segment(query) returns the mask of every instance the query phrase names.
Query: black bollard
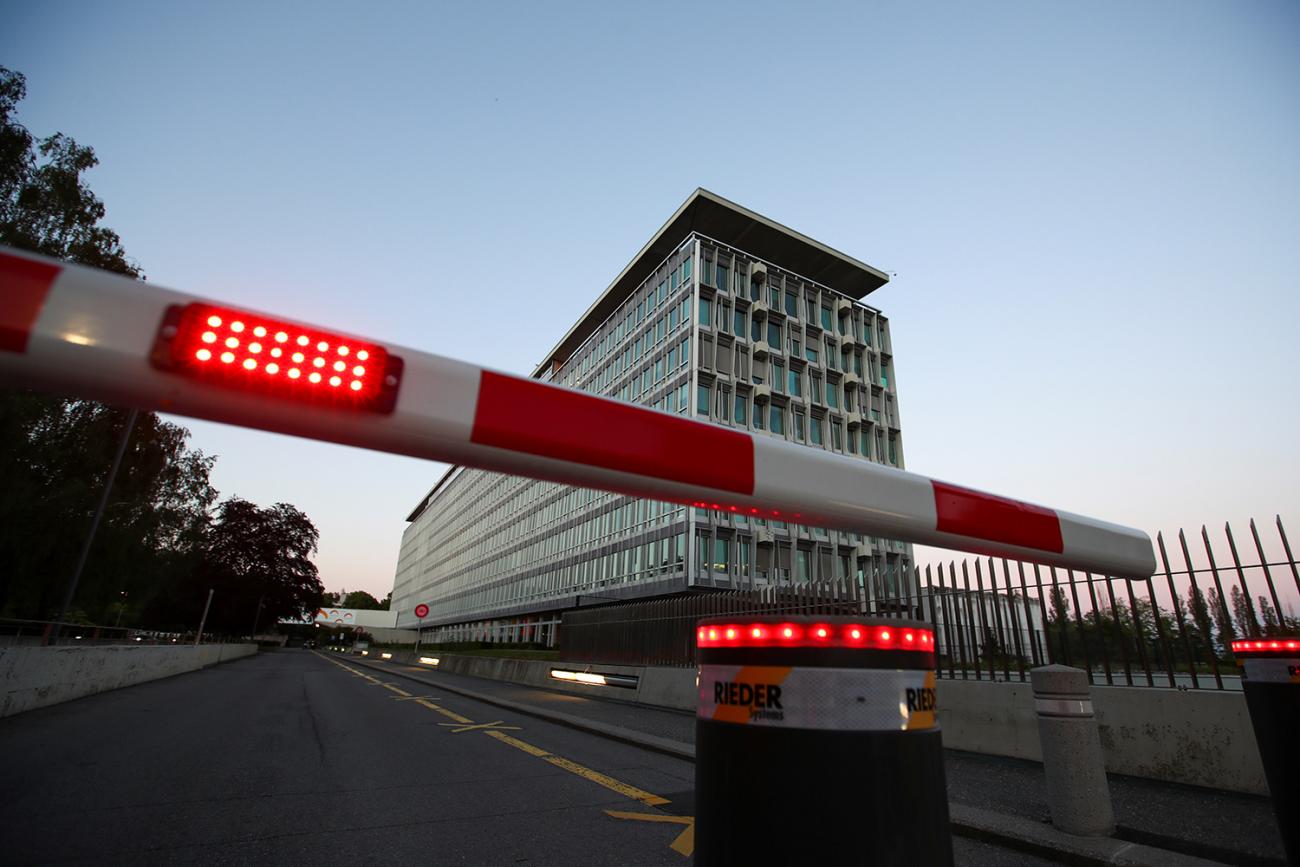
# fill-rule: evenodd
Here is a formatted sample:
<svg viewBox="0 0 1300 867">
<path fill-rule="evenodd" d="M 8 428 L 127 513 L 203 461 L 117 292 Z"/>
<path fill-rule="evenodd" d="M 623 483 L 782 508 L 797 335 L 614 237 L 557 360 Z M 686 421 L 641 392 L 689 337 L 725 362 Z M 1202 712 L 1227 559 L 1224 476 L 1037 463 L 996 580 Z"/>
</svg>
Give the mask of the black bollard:
<svg viewBox="0 0 1300 867">
<path fill-rule="evenodd" d="M 1232 641 L 1233 652 L 1243 670 L 1243 689 L 1289 864 L 1300 865 L 1300 752 L 1295 746 L 1296 733 L 1300 731 L 1300 638 L 1292 636 L 1245 639 Z"/>
<path fill-rule="evenodd" d="M 928 625 L 913 621 L 881 618 L 737 617 L 701 621 L 697 630 L 699 689 L 697 710 L 695 859 L 697 865 L 776 864 L 952 865 L 953 861 L 940 731 L 936 722 L 934 637 Z"/>
</svg>

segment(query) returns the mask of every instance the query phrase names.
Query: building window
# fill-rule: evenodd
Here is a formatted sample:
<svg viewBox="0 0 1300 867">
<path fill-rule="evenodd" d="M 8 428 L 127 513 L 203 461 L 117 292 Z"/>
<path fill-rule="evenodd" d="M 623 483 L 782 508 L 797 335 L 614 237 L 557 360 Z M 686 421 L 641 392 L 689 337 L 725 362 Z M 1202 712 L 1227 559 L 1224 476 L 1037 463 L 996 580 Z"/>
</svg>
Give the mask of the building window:
<svg viewBox="0 0 1300 867">
<path fill-rule="evenodd" d="M 772 384 L 776 391 L 783 392 L 785 388 L 785 376 L 786 372 L 784 364 L 773 361 Z"/>
<path fill-rule="evenodd" d="M 895 435 L 891 434 L 888 439 L 888 459 L 890 464 L 894 466 L 898 466 L 897 447 L 897 439 Z"/>
<path fill-rule="evenodd" d="M 826 305 L 822 305 L 820 309 L 821 315 L 821 324 L 823 329 L 827 331 L 832 331 L 832 312 L 830 307 Z"/>
<path fill-rule="evenodd" d="M 838 387 L 836 383 L 828 381 L 826 385 L 826 401 L 829 406 L 833 408 L 838 408 Z"/>
<path fill-rule="evenodd" d="M 780 324 L 769 320 L 767 332 L 767 342 L 774 351 L 781 351 L 783 345 L 782 340 L 782 329 Z"/>
<path fill-rule="evenodd" d="M 797 318 L 799 314 L 797 297 L 794 292 L 786 290 L 785 295 L 785 310 L 788 316 L 793 318 Z"/>
<path fill-rule="evenodd" d="M 810 346 L 805 349 L 805 354 L 806 360 L 814 364 L 819 363 L 819 352 L 810 345 Z"/>
<path fill-rule="evenodd" d="M 836 419 L 832 419 L 831 425 L 832 443 L 833 449 L 837 451 L 842 450 L 842 425 L 840 421 Z"/>
<path fill-rule="evenodd" d="M 706 326 L 712 326 L 711 315 L 712 311 L 710 299 L 705 298 L 701 298 L 699 304 L 699 324 Z"/>
<path fill-rule="evenodd" d="M 734 412 L 734 419 L 736 423 L 743 425 L 747 424 L 747 408 L 749 399 L 747 395 L 738 392 L 735 397 Z"/>
<path fill-rule="evenodd" d="M 800 371 L 793 368 L 789 370 L 789 394 L 796 396 L 802 396 L 801 385 L 802 376 Z"/>
<path fill-rule="evenodd" d="M 727 292 L 729 288 L 729 270 L 727 266 L 719 262 L 717 266 L 717 277 L 716 286 L 723 292 Z"/>
<path fill-rule="evenodd" d="M 823 420 L 813 415 L 811 419 L 810 430 L 812 444 L 820 446 L 823 445 L 823 428 L 822 430 Z"/>
<path fill-rule="evenodd" d="M 763 408 L 761 403 L 757 400 L 755 400 L 752 415 L 754 428 L 760 430 L 764 428 Z"/>
<path fill-rule="evenodd" d="M 710 285 L 714 285 L 714 264 L 711 258 L 706 257 L 703 259 L 702 272 L 702 278 L 703 282 Z"/>
<path fill-rule="evenodd" d="M 697 414 L 706 416 L 709 414 L 711 399 L 710 384 L 700 383 L 697 388 Z"/>
<path fill-rule="evenodd" d="M 733 333 L 738 337 L 744 337 L 746 330 L 746 313 L 742 310 L 737 308 L 734 313 L 734 319 L 733 324 L 734 328 Z"/>
<path fill-rule="evenodd" d="M 718 311 L 718 326 L 720 331 L 726 333 L 731 323 L 731 312 L 730 305 L 725 303 L 720 303 Z"/>
<path fill-rule="evenodd" d="M 714 538 L 713 549 L 713 560 L 711 566 L 712 571 L 719 572 L 725 572 L 729 571 L 729 539 L 720 535 Z"/>
<path fill-rule="evenodd" d="M 777 434 L 784 435 L 784 413 L 783 408 L 779 405 L 773 404 L 770 408 L 770 432 Z"/>
<path fill-rule="evenodd" d="M 804 441 L 805 419 L 805 415 L 803 412 L 796 410 L 793 416 L 793 438 L 797 441 Z"/>
</svg>

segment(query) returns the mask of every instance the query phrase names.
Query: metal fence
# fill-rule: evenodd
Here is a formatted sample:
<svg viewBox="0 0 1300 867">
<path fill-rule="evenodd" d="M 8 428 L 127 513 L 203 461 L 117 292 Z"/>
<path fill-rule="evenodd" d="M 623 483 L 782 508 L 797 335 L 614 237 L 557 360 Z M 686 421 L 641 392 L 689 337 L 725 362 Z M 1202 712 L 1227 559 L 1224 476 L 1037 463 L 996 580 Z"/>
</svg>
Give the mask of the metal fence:
<svg viewBox="0 0 1300 867">
<path fill-rule="evenodd" d="M 134 627 L 108 626 L 67 622 L 60 623 L 60 636 L 56 639 L 52 638 L 55 621 L 0 619 L 0 646 L 49 646 L 133 645 L 194 644 L 194 632 L 185 633 L 142 629 Z M 202 644 L 225 643 L 247 639 L 204 632 Z"/>
<path fill-rule="evenodd" d="M 911 617 L 929 622 L 935 631 L 940 676 L 976 680 L 1027 680 L 1030 667 L 1055 662 L 1084 668 L 1094 684 L 1225 689 L 1241 688 L 1229 643 L 1235 638 L 1300 633 L 1300 572 L 1280 517 L 1275 520 L 1276 537 L 1263 538 L 1253 518 L 1248 526 L 1255 557 L 1242 560 L 1232 526 L 1225 524 L 1218 549 L 1204 526 L 1197 546 L 1179 529 L 1173 558 L 1163 533 L 1156 536 L 1159 571 L 1152 578 L 1136 581 L 987 557 L 918 567 L 894 596 L 885 591 L 899 584 L 868 573 L 853 580 L 696 594 L 566 612 L 560 631 L 561 656 L 570 661 L 689 666 L 694 664 L 694 622 L 703 617 L 736 614 L 848 614 Z"/>
</svg>

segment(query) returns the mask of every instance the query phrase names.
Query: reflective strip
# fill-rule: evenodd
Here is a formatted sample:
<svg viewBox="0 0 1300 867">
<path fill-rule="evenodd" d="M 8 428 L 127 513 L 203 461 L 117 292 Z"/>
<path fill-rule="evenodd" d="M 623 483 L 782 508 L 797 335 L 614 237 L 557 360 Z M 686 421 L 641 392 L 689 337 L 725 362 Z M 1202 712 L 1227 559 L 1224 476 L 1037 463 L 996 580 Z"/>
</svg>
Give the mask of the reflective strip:
<svg viewBox="0 0 1300 867">
<path fill-rule="evenodd" d="M 719 665 L 704 665 L 700 666 L 697 715 L 700 719 L 743 725 L 797 729 L 853 731 L 889 731 L 936 729 L 935 672 L 923 670 L 895 670 Z"/>
<path fill-rule="evenodd" d="M 1057 553 L 1064 551 L 1060 519 L 1053 510 L 1019 501 L 992 495 L 938 481 L 932 481 L 938 531 Z"/>
<path fill-rule="evenodd" d="M 1092 716 L 1094 712 L 1091 700 L 1055 699 L 1046 699 L 1034 698 L 1035 711 L 1041 715 L 1067 717 L 1083 717 Z"/>
<path fill-rule="evenodd" d="M 0 350 L 18 353 L 26 352 L 29 337 L 51 287 L 61 269 L 51 264 L 10 255 L 0 252 Z"/>
<path fill-rule="evenodd" d="M 1300 659 L 1294 658 L 1249 658 L 1242 660 L 1245 679 L 1252 682 L 1262 682 L 1300 684 Z"/>
</svg>

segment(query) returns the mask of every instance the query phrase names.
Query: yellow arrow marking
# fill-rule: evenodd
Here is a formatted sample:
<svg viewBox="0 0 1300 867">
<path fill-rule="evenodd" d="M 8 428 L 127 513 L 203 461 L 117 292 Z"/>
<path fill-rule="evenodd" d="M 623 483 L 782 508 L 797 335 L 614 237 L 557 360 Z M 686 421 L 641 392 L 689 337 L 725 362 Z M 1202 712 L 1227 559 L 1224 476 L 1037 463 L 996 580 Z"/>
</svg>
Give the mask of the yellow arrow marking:
<svg viewBox="0 0 1300 867">
<path fill-rule="evenodd" d="M 613 818 L 685 825 L 686 827 L 674 840 L 670 845 L 673 850 L 686 857 L 690 857 L 693 853 L 694 845 L 694 830 L 695 818 L 691 816 L 675 816 L 659 814 L 649 814 L 607 810 L 606 814 Z"/>
</svg>

